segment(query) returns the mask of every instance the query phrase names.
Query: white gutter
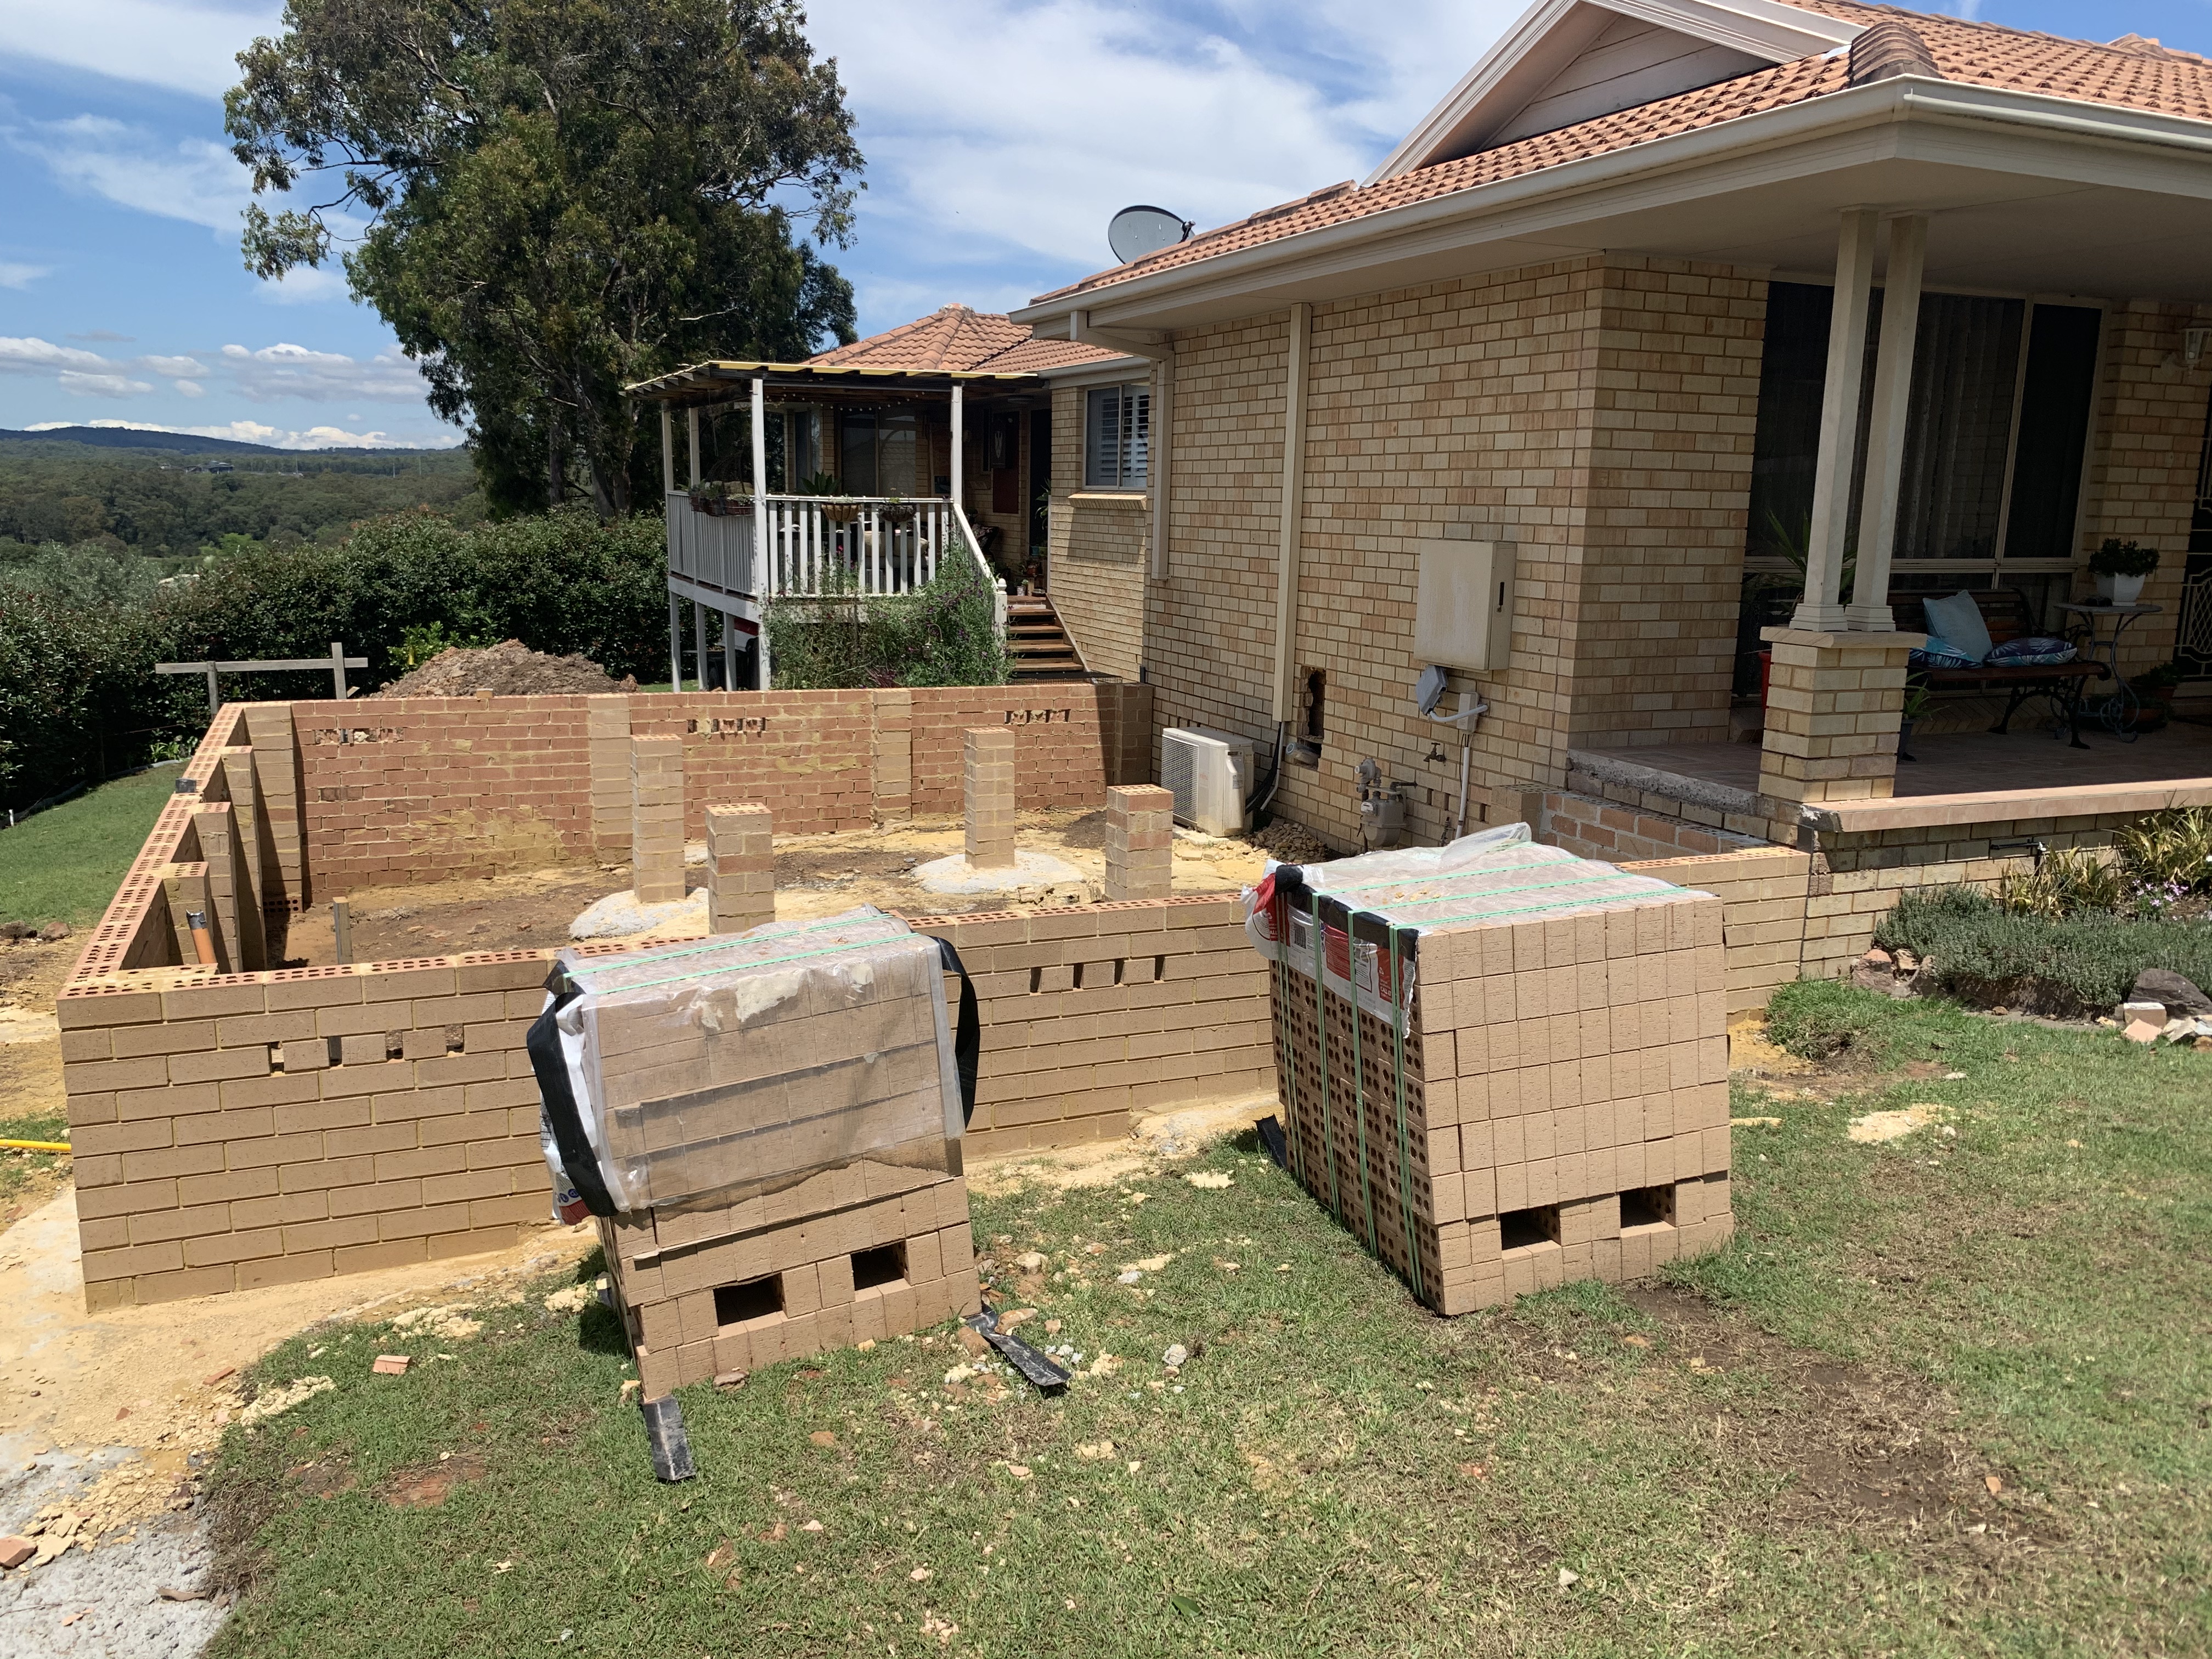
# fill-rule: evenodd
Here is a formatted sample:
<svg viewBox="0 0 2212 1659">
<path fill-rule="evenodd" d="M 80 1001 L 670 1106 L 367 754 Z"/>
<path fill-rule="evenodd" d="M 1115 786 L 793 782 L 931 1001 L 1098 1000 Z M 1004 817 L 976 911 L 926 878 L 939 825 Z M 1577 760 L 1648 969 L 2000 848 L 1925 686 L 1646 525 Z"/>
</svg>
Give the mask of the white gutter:
<svg viewBox="0 0 2212 1659">
<path fill-rule="evenodd" d="M 1109 307 L 1133 327 L 1147 308 L 1211 288 L 1228 297 L 1290 267 L 1340 256 L 1347 267 L 1368 262 L 1376 243 L 1429 235 L 1445 246 L 1464 240 L 1469 227 L 1522 210 L 1527 219 L 1512 231 L 1525 234 L 1588 218 L 1570 210 L 1576 199 L 1607 189 L 1750 156 L 1807 140 L 1914 121 L 1983 129 L 2008 126 L 2135 150 L 2154 148 L 2194 157 L 2212 155 L 2212 123 L 1938 79 L 1901 76 L 1544 168 L 1110 284 L 1041 301 L 1012 313 L 1012 320 L 1049 328 L 1083 308 L 1086 319 Z M 2206 176 L 2203 194 L 2212 195 L 2212 175 Z"/>
</svg>

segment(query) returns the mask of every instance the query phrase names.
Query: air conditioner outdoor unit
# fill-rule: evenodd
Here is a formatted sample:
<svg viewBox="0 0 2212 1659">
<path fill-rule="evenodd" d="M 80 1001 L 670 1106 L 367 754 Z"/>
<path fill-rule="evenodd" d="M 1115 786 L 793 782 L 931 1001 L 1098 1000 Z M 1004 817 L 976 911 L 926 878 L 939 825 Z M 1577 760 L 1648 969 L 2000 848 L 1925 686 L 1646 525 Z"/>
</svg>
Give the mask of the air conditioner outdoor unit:
<svg viewBox="0 0 2212 1659">
<path fill-rule="evenodd" d="M 1163 732 L 1162 785 L 1172 793 L 1176 820 L 1208 834 L 1224 836 L 1242 833 L 1255 775 L 1254 745 L 1250 739 L 1230 733 L 1199 728 L 1166 728 Z"/>
</svg>

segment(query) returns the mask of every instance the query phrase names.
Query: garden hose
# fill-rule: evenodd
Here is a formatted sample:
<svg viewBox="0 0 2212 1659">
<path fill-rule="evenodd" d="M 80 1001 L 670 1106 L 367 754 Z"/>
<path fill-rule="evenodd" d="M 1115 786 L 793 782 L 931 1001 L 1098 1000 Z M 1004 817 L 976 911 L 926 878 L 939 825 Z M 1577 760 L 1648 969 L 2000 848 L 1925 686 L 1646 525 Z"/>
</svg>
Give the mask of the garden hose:
<svg viewBox="0 0 2212 1659">
<path fill-rule="evenodd" d="M 72 1151 L 69 1143 L 40 1141 L 13 1139 L 0 1139 L 0 1149 L 68 1154 Z"/>
</svg>

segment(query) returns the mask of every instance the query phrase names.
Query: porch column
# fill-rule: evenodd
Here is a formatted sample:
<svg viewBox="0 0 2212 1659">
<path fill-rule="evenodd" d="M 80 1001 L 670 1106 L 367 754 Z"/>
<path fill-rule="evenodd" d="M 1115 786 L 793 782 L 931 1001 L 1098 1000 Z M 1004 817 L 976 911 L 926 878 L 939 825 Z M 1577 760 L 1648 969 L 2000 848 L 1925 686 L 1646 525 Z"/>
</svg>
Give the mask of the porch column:
<svg viewBox="0 0 2212 1659">
<path fill-rule="evenodd" d="M 1811 519 L 1808 526 L 1805 590 L 1790 623 L 1793 631 L 1842 631 L 1848 624 L 1847 612 L 1840 601 L 1841 569 L 1847 538 L 1875 230 L 1879 216 L 1875 209 L 1854 208 L 1842 214 Z"/>
<path fill-rule="evenodd" d="M 671 655 L 672 691 L 682 690 L 681 626 L 680 599 L 672 591 L 668 600 L 669 623 L 669 641 Z"/>
<path fill-rule="evenodd" d="M 964 447 L 964 409 L 963 384 L 956 380 L 951 383 L 950 409 L 950 494 L 957 507 L 962 500 Z"/>
<path fill-rule="evenodd" d="M 1928 219 L 1923 214 L 1893 217 L 1888 223 L 1888 253 L 1858 535 L 1855 585 L 1847 617 L 1852 631 L 1894 632 L 1894 615 L 1886 603 L 1893 550 L 1903 455 L 1908 422 Z"/>
<path fill-rule="evenodd" d="M 673 492 L 675 478 L 672 414 L 668 404 L 664 401 L 659 407 L 659 429 L 664 496 Z"/>
<path fill-rule="evenodd" d="M 695 599 L 691 606 L 694 637 L 694 661 L 699 691 L 708 690 L 706 607 Z"/>
<path fill-rule="evenodd" d="M 1908 653 L 1925 635 L 1895 631 L 1856 633 L 1768 627 L 1761 634 L 1773 651 L 1758 788 L 1777 816 L 1770 833 L 1788 845 L 1796 838 L 1796 809 L 1811 803 L 1891 797 L 1894 793 L 1896 752 Z"/>
<path fill-rule="evenodd" d="M 765 546 L 767 529 L 764 505 L 769 490 L 767 457 L 764 377 L 756 376 L 751 382 L 750 428 L 753 488 L 756 507 L 754 520 L 757 547 Z"/>
<path fill-rule="evenodd" d="M 701 453 L 699 410 L 696 405 L 687 409 L 688 456 L 689 466 L 687 486 L 695 488 L 701 481 Z"/>
</svg>

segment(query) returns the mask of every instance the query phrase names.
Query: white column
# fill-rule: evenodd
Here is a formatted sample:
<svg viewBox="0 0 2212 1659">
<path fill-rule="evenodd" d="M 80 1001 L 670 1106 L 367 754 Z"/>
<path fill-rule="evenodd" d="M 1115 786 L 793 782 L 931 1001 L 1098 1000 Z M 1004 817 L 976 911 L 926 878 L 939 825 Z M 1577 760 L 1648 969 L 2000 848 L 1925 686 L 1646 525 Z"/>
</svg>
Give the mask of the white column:
<svg viewBox="0 0 2212 1659">
<path fill-rule="evenodd" d="M 694 663 L 698 690 L 703 691 L 708 689 L 708 660 L 706 617 L 706 607 L 695 599 L 691 605 L 694 640 Z"/>
<path fill-rule="evenodd" d="M 1842 213 L 1808 553 L 1805 592 L 1791 618 L 1791 628 L 1821 632 L 1844 631 L 1849 619 L 1840 599 L 1841 567 L 1850 530 L 1849 520 L 1875 240 L 1879 216 L 1875 209 L 1854 208 Z"/>
<path fill-rule="evenodd" d="M 664 401 L 659 407 L 659 428 L 664 495 L 672 493 L 675 487 L 672 422 L 670 406 Z"/>
<path fill-rule="evenodd" d="M 1895 632 L 1894 615 L 1886 602 L 1893 550 L 1904 447 L 1909 420 L 1911 383 L 1928 221 L 1925 215 L 1906 215 L 1889 220 L 1882 323 L 1878 343 L 1852 602 L 1848 608 L 1849 626 L 1853 631 Z"/>
<path fill-rule="evenodd" d="M 764 378 L 757 376 L 752 380 L 750 417 L 753 482 L 757 507 L 755 518 L 757 542 L 764 532 L 764 523 L 757 504 L 763 503 L 769 490 L 767 455 Z"/>
<path fill-rule="evenodd" d="M 686 410 L 689 453 L 689 470 L 687 482 L 688 487 L 696 487 L 701 483 L 701 453 L 699 410 L 696 405 Z"/>
<path fill-rule="evenodd" d="M 964 447 L 964 410 L 963 382 L 952 381 L 951 391 L 951 412 L 950 499 L 957 503 L 962 500 Z M 980 549 L 970 551 L 980 553 Z"/>
<path fill-rule="evenodd" d="M 680 599 L 672 591 L 669 596 L 669 641 L 671 654 L 672 690 L 679 691 L 683 689 L 681 668 L 681 630 Z"/>
</svg>

